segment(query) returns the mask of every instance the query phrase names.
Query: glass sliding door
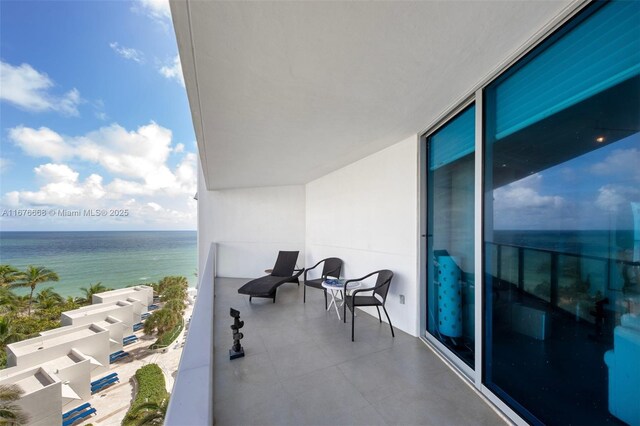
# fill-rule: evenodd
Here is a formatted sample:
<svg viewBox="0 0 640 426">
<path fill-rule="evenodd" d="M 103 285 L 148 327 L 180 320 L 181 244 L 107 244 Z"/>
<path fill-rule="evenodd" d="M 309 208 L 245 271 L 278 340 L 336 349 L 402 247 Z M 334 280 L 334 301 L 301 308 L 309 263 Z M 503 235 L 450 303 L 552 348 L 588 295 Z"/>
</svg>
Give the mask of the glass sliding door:
<svg viewBox="0 0 640 426">
<path fill-rule="evenodd" d="M 427 138 L 427 322 L 427 332 L 453 352 L 468 366 L 474 368 L 474 290 L 475 286 L 474 265 L 474 180 L 475 124 L 475 106 L 471 105 L 441 128 Z"/>
<path fill-rule="evenodd" d="M 531 423 L 596 425 L 640 423 L 640 2 L 615 1 L 591 5 L 486 88 L 484 95 L 484 305 L 483 382 L 485 386 Z"/>
</svg>

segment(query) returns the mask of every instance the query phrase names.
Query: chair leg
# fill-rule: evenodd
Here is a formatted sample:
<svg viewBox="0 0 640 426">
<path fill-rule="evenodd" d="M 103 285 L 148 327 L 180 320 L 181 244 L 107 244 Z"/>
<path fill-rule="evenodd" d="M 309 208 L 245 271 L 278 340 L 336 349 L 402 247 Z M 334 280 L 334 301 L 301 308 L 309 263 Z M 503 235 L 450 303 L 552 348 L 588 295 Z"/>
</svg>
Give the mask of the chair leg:
<svg viewBox="0 0 640 426">
<path fill-rule="evenodd" d="M 249 301 L 250 299 L 250 303 L 251 303 L 252 297 L 251 295 Z"/>
<path fill-rule="evenodd" d="M 327 301 L 327 291 L 328 290 L 324 289 L 324 293 L 325 305 L 325 309 L 326 311 L 328 306 Z"/>
<path fill-rule="evenodd" d="M 347 302 L 345 299 L 345 302 L 343 306 L 343 322 L 346 323 L 346 312 L 347 306 Z"/>
<path fill-rule="evenodd" d="M 355 305 L 352 310 L 352 331 L 352 342 L 354 342 L 354 329 L 355 311 Z"/>
<path fill-rule="evenodd" d="M 379 321 L 381 324 L 382 320 L 381 322 L 381 316 L 378 305 L 376 305 L 377 312 L 379 317 Z"/>
<path fill-rule="evenodd" d="M 276 301 L 276 293 L 274 293 L 273 298 L 273 303 L 277 302 Z"/>
<path fill-rule="evenodd" d="M 390 327 L 392 335 L 392 337 L 395 337 L 392 324 L 389 316 L 384 305 L 383 304 L 383 309 L 388 320 Z"/>
<path fill-rule="evenodd" d="M 306 303 L 306 289 L 307 285 L 305 283 L 304 287 L 303 296 L 303 303 Z"/>
</svg>

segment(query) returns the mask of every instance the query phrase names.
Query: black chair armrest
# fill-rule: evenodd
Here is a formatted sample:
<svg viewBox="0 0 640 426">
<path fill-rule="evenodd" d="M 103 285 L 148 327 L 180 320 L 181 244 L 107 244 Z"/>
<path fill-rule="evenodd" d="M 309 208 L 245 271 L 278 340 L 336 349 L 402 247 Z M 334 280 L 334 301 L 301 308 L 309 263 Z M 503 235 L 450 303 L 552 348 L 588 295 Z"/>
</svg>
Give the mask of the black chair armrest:
<svg viewBox="0 0 640 426">
<path fill-rule="evenodd" d="M 306 272 L 305 268 L 300 268 L 302 269 L 294 269 L 294 272 L 297 272 L 291 277 L 294 278 L 298 278 L 304 271 L 306 277 Z"/>
<path fill-rule="evenodd" d="M 361 289 L 354 290 L 352 293 L 352 297 L 355 297 L 356 294 L 360 292 L 364 292 L 373 291 L 381 287 L 382 287 L 388 283 L 388 281 L 386 281 L 378 285 L 373 287 Z M 350 282 L 354 282 L 361 281 L 373 275 L 377 274 L 382 271 L 375 271 L 361 278 L 349 280 L 345 282 L 344 290 L 346 295 L 347 285 Z"/>
<path fill-rule="evenodd" d="M 304 271 L 304 280 L 306 283 L 307 279 L 307 272 L 315 268 L 325 261 L 325 259 L 324 259 L 320 261 L 313 266 L 309 268 L 305 268 L 307 269 Z"/>
<path fill-rule="evenodd" d="M 357 282 L 362 281 L 374 275 L 379 273 L 381 271 L 376 271 L 371 273 L 360 278 L 351 279 L 344 282 L 344 293 L 346 296 L 347 286 L 348 284 L 352 282 Z M 375 287 L 374 288 L 357 290 L 352 293 L 353 296 L 357 293 L 355 292 L 373 290 Z"/>
</svg>

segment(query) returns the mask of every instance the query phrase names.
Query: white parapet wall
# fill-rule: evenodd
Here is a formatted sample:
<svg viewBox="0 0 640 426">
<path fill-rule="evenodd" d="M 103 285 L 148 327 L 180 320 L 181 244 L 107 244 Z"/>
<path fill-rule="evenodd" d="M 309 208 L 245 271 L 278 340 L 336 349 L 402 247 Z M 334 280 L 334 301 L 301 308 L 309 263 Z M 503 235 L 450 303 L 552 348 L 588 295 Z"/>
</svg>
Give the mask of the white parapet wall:
<svg viewBox="0 0 640 426">
<path fill-rule="evenodd" d="M 128 287 L 109 291 L 95 294 L 92 297 L 92 304 L 115 302 L 123 300 L 128 301 L 135 305 L 138 303 L 140 308 L 140 314 L 146 312 L 147 312 L 147 307 L 153 303 L 153 289 L 151 286 L 141 285 L 132 287 Z"/>
<path fill-rule="evenodd" d="M 119 333 L 121 336 L 123 332 L 128 335 L 133 333 L 133 324 L 140 322 L 140 314 L 134 312 L 134 304 L 130 302 L 120 300 L 115 302 L 110 302 L 88 305 L 75 310 L 63 312 L 61 316 L 61 323 L 63 326 L 80 325 L 95 323 L 111 331 L 113 324 L 113 333 L 110 333 L 114 341 Z M 115 327 L 115 322 L 119 322 L 122 324 Z M 119 337 L 121 342 L 122 336 Z"/>
<path fill-rule="evenodd" d="M 29 416 L 28 424 L 31 426 L 42 426 L 59 425 L 61 421 L 62 395 L 62 380 L 44 368 L 38 366 L 27 369 L 23 369 L 17 367 L 0 370 L 0 384 L 17 384 L 24 392 L 23 396 L 15 403 Z"/>
</svg>

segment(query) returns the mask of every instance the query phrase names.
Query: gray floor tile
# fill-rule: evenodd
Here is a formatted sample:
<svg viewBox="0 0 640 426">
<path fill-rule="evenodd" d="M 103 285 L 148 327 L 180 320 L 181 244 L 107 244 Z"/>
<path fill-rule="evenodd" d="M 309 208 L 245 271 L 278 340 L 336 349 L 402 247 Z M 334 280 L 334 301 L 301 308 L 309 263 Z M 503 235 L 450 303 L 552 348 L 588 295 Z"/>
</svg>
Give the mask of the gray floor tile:
<svg viewBox="0 0 640 426">
<path fill-rule="evenodd" d="M 396 337 L 392 339 L 388 324 L 378 323 L 378 319 L 360 311 L 355 321 L 356 342 L 351 343 L 351 316 L 345 324 L 337 318 L 334 311 L 325 312 L 322 291 L 309 290 L 306 303 L 302 303 L 303 288 L 293 284 L 285 284 L 278 289 L 277 301 L 255 299 L 250 304 L 247 296 L 237 295 L 237 290 L 247 279 L 220 279 L 216 280 L 214 339 L 215 372 L 214 377 L 214 416 L 218 425 L 453 425 L 497 425 L 503 423 L 493 410 L 419 340 L 396 329 Z M 245 323 L 243 344 L 247 357 L 232 361 L 228 360 L 228 350 L 232 343 L 228 310 L 230 306 L 240 310 Z"/>
</svg>

